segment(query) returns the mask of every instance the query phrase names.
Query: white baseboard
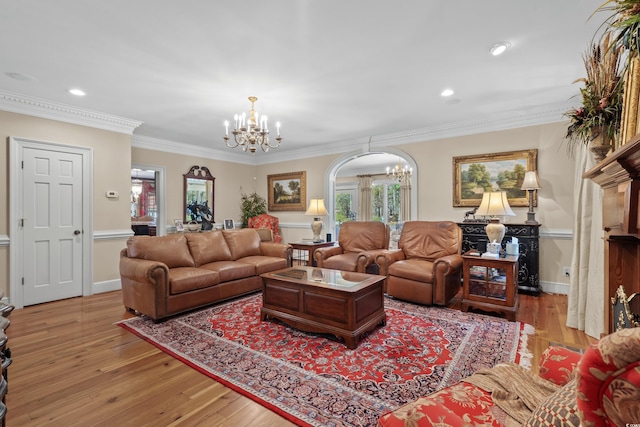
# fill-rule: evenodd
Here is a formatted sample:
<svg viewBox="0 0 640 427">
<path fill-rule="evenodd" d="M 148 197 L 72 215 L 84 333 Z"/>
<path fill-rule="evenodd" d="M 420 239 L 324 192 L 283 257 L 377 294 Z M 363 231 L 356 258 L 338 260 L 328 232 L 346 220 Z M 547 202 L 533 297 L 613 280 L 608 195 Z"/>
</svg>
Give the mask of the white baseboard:
<svg viewBox="0 0 640 427">
<path fill-rule="evenodd" d="M 92 288 L 93 294 L 97 294 L 102 293 L 109 292 L 121 289 L 121 280 L 119 279 L 110 280 L 101 282 L 94 282 Z"/>
<path fill-rule="evenodd" d="M 546 293 L 552 293 L 557 294 L 568 295 L 569 289 L 569 284 L 566 283 L 550 282 L 541 281 L 540 284 L 541 290 Z"/>
</svg>

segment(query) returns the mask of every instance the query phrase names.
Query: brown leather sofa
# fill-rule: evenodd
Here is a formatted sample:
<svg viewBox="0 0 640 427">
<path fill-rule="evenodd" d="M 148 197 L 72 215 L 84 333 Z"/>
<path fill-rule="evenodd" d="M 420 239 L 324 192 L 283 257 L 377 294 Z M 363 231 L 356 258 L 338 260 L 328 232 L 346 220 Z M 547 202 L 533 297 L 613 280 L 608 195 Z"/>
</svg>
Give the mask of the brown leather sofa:
<svg viewBox="0 0 640 427">
<path fill-rule="evenodd" d="M 377 270 L 371 272 L 370 266 L 374 265 L 376 256 L 389 248 L 390 229 L 386 224 L 376 221 L 352 221 L 341 224 L 338 240 L 338 246 L 315 249 L 314 256 L 318 267 L 347 271 L 353 271 L 377 274 Z"/>
<path fill-rule="evenodd" d="M 410 221 L 404 223 L 398 245 L 398 251 L 387 251 L 377 256 L 375 262 L 379 267 L 380 275 L 387 275 L 387 282 L 386 291 L 388 295 L 400 299 L 426 305 L 446 305 L 459 292 L 461 285 L 462 263 L 461 251 L 462 241 L 462 231 L 456 223 L 448 221 L 437 222 L 421 221 Z"/>
<path fill-rule="evenodd" d="M 291 265 L 292 248 L 287 244 L 261 241 L 256 229 L 240 229 L 236 230 L 217 230 L 200 233 L 173 234 L 159 237 L 134 236 L 127 239 L 127 248 L 121 251 L 120 270 L 124 305 L 129 310 L 144 314 L 156 320 L 220 301 L 261 290 L 263 284 L 259 274 L 285 268 Z"/>
</svg>

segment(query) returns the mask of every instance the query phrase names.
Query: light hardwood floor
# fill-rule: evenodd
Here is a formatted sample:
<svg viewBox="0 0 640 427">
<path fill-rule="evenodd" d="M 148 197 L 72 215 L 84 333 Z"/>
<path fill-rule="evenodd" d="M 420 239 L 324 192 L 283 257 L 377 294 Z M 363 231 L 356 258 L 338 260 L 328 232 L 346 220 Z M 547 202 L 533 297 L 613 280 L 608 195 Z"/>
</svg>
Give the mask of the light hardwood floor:
<svg viewBox="0 0 640 427">
<path fill-rule="evenodd" d="M 131 315 L 122 307 L 120 291 L 70 299 L 15 310 L 10 316 L 11 324 L 7 332 L 14 362 L 9 368 L 9 383 L 7 425 L 12 426 L 188 426 L 293 426 L 290 422 L 167 355 L 141 339 L 113 324 Z M 582 333 L 565 326 L 567 296 L 544 294 L 538 297 L 522 295 L 516 320 L 532 324 L 536 328 L 535 336 L 529 338 L 529 347 L 533 355 L 533 369 L 537 369 L 537 359 L 550 342 L 582 349 L 594 340 Z M 457 309 L 461 303 L 456 297 L 450 306 Z"/>
</svg>

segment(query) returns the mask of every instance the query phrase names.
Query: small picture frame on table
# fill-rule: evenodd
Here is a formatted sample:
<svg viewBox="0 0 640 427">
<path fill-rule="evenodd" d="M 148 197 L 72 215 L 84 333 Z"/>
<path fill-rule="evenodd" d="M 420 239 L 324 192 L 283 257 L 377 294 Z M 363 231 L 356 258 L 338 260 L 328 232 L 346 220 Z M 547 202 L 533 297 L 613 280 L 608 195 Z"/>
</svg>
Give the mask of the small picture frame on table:
<svg viewBox="0 0 640 427">
<path fill-rule="evenodd" d="M 230 230 L 235 228 L 234 223 L 235 222 L 231 219 L 225 219 L 224 222 L 224 229 L 226 230 Z"/>
<path fill-rule="evenodd" d="M 183 220 L 179 219 L 175 219 L 174 221 L 176 230 L 176 232 L 182 232 L 184 231 L 184 227 Z"/>
</svg>

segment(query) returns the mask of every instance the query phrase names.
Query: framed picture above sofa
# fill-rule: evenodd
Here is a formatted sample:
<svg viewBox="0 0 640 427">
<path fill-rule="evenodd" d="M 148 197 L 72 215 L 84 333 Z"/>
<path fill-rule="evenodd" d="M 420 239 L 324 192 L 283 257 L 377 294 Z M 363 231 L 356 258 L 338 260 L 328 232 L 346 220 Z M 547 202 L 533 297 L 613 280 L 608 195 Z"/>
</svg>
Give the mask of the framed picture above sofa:
<svg viewBox="0 0 640 427">
<path fill-rule="evenodd" d="M 521 190 L 522 183 L 526 172 L 537 170 L 537 149 L 528 150 L 453 157 L 453 207 L 479 206 L 484 192 L 491 191 L 506 191 L 510 206 L 521 207 L 528 207 L 527 190 Z M 537 205 L 536 199 L 533 206 Z"/>
<path fill-rule="evenodd" d="M 293 172 L 268 175 L 268 211 L 306 211 L 306 171 L 300 171 L 298 172 Z"/>
</svg>

